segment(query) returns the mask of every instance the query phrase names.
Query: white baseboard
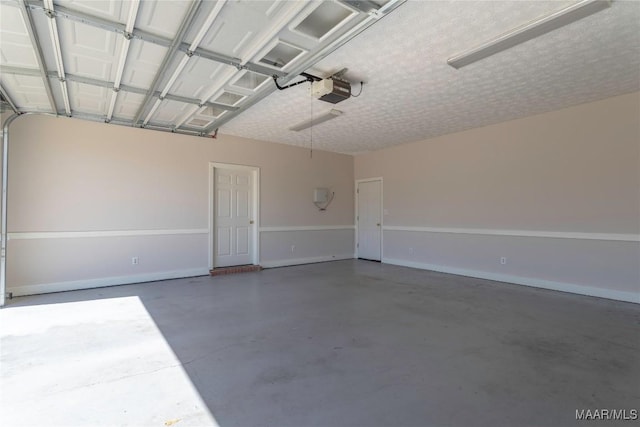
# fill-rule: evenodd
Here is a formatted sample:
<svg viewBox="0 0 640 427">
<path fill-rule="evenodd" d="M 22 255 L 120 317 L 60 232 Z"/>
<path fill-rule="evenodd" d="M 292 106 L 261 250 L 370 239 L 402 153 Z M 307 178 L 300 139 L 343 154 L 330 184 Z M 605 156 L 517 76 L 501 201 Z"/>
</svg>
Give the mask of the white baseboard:
<svg viewBox="0 0 640 427">
<path fill-rule="evenodd" d="M 341 260 L 352 259 L 355 257 L 354 254 L 344 254 L 342 255 L 335 255 L 315 257 L 302 258 L 290 259 L 274 260 L 270 261 L 263 261 L 259 264 L 264 268 L 269 268 L 290 266 L 324 262 Z"/>
<path fill-rule="evenodd" d="M 383 263 L 434 271 L 464 276 L 484 279 L 546 289 L 584 295 L 634 303 L 640 303 L 640 293 L 612 290 L 568 283 L 558 282 L 541 279 L 502 274 L 454 267 L 430 264 L 412 261 L 398 259 L 384 258 Z"/>
<path fill-rule="evenodd" d="M 208 275 L 210 271 L 206 268 L 198 268 L 194 269 L 189 269 L 168 271 L 128 276 L 120 276 L 83 280 L 49 283 L 11 287 L 7 287 L 7 292 L 11 292 L 13 296 L 20 296 L 40 294 L 76 290 L 121 285 L 180 278 Z"/>
<path fill-rule="evenodd" d="M 398 259 L 384 258 L 381 262 L 389 264 L 459 275 L 540 288 L 634 303 L 640 303 L 640 293 L 620 291 L 539 279 L 445 266 Z M 15 296 L 20 296 L 58 292 L 155 281 L 207 275 L 210 271 L 206 268 L 177 270 L 129 276 L 121 276 L 93 279 L 28 285 L 8 288 L 6 292 L 11 292 Z M 287 259 L 261 262 L 262 267 L 267 268 L 281 267 L 350 259 L 355 258 L 354 254 L 344 254 L 342 255 Z"/>
</svg>

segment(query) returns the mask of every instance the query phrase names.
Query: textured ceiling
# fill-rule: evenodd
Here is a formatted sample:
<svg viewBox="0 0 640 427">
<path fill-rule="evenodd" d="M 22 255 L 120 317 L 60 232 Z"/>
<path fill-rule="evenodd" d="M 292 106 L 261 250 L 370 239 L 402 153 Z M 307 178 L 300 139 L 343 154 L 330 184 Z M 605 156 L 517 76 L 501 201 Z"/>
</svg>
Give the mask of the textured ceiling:
<svg viewBox="0 0 640 427">
<path fill-rule="evenodd" d="M 391 1 L 355 2 L 248 0 L 211 1 L 157 0 L 0 0 L 0 80 L 3 98 L 8 98 L 19 111 L 47 112 L 126 125 L 207 134 L 219 127 L 220 133 L 326 150 L 347 153 L 365 152 L 640 90 L 640 1 L 614 0 L 608 9 L 458 70 L 447 65 L 447 59 L 510 30 L 575 3 L 571 1 Z M 278 92 L 268 75 L 280 73 L 283 85 L 303 71 L 323 77 L 345 68 L 355 94 L 365 82 L 361 95 L 333 105 L 308 96 L 309 82 Z M 325 17 L 338 16 L 338 24 L 322 38 L 299 33 L 307 17 L 323 6 Z M 288 128 L 334 108 L 344 112 L 337 118 L 297 133 Z M 338 38 L 362 24 L 371 23 L 367 29 L 334 51 Z M 51 25 L 54 20 L 60 42 L 64 79 L 60 79 L 60 61 L 56 60 Z M 264 58 L 291 61 L 285 66 L 271 66 Z M 384 13 L 358 10 L 363 5 L 379 6 Z M 55 10 L 55 19 L 47 16 L 47 9 Z M 310 26 L 312 34 L 322 28 Z"/>
<path fill-rule="evenodd" d="M 347 67 L 349 81 L 366 81 L 362 95 L 334 105 L 316 100 L 310 101 L 305 85 L 273 94 L 222 127 L 220 131 L 224 133 L 308 147 L 312 138 L 314 148 L 349 153 L 365 152 L 530 115 L 639 90 L 640 86 L 640 1 L 614 1 L 610 8 L 518 46 L 458 70 L 447 65 L 448 58 L 514 28 L 573 3 L 561 1 L 410 1 L 315 66 L 311 72 L 322 75 Z M 335 107 L 345 114 L 306 131 L 294 132 L 287 128 L 309 118 L 313 107 L 314 116 Z M 357 94 L 359 84 L 352 87 Z"/>
</svg>

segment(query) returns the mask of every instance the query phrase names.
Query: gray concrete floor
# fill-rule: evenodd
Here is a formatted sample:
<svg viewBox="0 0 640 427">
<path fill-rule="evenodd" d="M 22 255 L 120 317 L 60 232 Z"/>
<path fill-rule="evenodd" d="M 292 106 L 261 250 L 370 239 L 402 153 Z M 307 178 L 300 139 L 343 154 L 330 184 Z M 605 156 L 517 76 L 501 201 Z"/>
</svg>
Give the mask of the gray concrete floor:
<svg viewBox="0 0 640 427">
<path fill-rule="evenodd" d="M 3 426 L 26 425 L 51 426 L 91 425 L 176 426 L 200 425 L 239 426 L 513 426 L 630 425 L 634 422 L 576 422 L 576 409 L 638 409 L 640 405 L 640 306 L 631 304 L 362 261 L 341 261 L 212 278 L 206 277 L 16 298 L 0 311 L 1 374 L 0 422 Z"/>
</svg>

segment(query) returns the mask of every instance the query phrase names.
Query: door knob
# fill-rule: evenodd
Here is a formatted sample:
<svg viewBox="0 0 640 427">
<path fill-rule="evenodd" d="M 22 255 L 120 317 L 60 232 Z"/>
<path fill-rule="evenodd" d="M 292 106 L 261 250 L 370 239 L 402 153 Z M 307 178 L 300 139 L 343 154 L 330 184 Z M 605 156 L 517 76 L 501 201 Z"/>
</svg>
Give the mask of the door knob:
<svg viewBox="0 0 640 427">
<path fill-rule="evenodd" d="M 379 228 L 381 224 L 379 223 L 377 223 L 377 225 Z"/>
<path fill-rule="evenodd" d="M 249 224 L 254 224 L 254 222 L 255 221 L 251 220 L 250 219 Z"/>
</svg>

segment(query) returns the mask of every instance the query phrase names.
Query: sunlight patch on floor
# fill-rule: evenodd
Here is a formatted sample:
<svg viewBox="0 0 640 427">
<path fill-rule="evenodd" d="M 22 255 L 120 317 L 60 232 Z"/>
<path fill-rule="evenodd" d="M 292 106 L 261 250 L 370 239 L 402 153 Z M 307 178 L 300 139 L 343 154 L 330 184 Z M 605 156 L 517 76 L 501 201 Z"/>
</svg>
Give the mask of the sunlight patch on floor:
<svg viewBox="0 0 640 427">
<path fill-rule="evenodd" d="M 17 426 L 22 425 L 196 425 L 219 426 L 183 368 L 182 363 L 176 356 L 141 301 L 137 296 L 117 298 L 19 307 L 6 307 L 0 311 L 0 378 L 2 382 L 0 393 L 0 411 L 5 425 Z"/>
</svg>

